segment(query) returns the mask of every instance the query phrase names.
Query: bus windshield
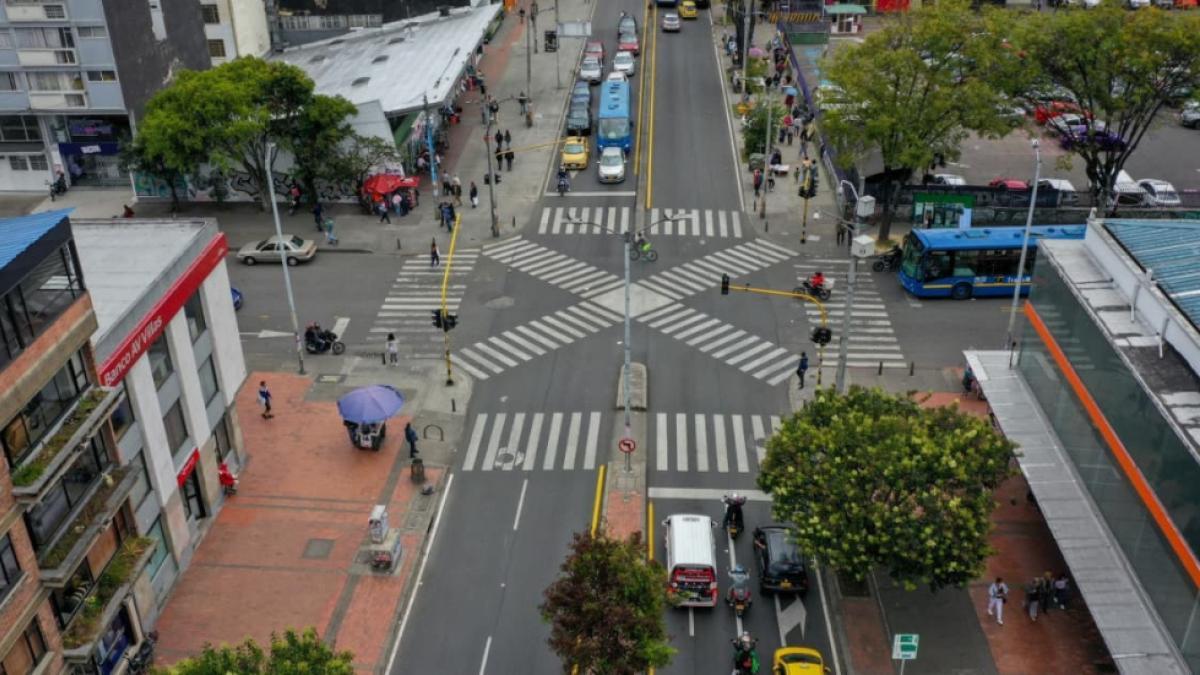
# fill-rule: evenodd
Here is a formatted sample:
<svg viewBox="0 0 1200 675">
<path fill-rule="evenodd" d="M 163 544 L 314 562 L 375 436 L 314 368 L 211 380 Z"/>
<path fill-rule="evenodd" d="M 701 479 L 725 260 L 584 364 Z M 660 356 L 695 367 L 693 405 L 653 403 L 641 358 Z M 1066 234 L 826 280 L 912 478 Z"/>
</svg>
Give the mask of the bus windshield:
<svg viewBox="0 0 1200 675">
<path fill-rule="evenodd" d="M 919 278 L 918 271 L 920 268 L 920 260 L 924 251 L 924 245 L 910 233 L 905 238 L 901 268 L 902 272 L 912 278 Z"/>
<path fill-rule="evenodd" d="M 621 140 L 629 135 L 629 119 L 600 119 L 598 125 L 600 137 L 607 140 Z"/>
</svg>

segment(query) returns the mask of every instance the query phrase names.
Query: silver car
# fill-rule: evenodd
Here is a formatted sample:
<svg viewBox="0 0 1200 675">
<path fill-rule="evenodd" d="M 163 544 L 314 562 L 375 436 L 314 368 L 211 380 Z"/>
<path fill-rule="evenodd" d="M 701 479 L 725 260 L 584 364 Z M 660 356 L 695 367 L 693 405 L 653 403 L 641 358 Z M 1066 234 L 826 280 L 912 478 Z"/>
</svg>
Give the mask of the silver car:
<svg viewBox="0 0 1200 675">
<path fill-rule="evenodd" d="M 603 68 L 599 60 L 591 57 L 583 59 L 580 67 L 579 78 L 585 80 L 590 84 L 599 84 L 604 77 Z"/>
<path fill-rule="evenodd" d="M 681 28 L 681 21 L 677 12 L 669 11 L 663 14 L 661 25 L 664 32 L 679 32 Z"/>
<path fill-rule="evenodd" d="M 634 76 L 636 71 L 636 61 L 632 53 L 625 51 L 618 51 L 614 57 L 613 62 L 613 70 L 624 74 L 628 77 Z"/>
<path fill-rule="evenodd" d="M 286 259 L 288 265 L 293 266 L 299 263 L 311 260 L 317 252 L 317 246 L 314 241 L 303 239 L 297 236 L 284 234 L 282 239 L 278 236 L 272 236 L 260 241 L 247 244 L 238 251 L 237 258 L 246 265 L 253 265 L 260 261 L 265 262 L 279 262 Z"/>
<path fill-rule="evenodd" d="M 617 183 L 625 181 L 625 157 L 622 148 L 610 146 L 603 149 L 598 163 L 598 178 L 601 183 Z"/>
</svg>

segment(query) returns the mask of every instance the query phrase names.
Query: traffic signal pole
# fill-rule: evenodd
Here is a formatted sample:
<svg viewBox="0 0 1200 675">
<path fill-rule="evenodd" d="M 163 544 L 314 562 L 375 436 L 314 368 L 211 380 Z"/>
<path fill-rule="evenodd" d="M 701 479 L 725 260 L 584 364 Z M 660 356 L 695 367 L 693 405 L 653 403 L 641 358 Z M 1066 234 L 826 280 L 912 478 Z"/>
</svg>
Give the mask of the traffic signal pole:
<svg viewBox="0 0 1200 675">
<path fill-rule="evenodd" d="M 817 385 L 821 386 L 824 349 L 825 345 L 831 340 L 831 332 L 828 326 L 828 317 L 824 304 L 809 294 L 796 291 L 788 291 L 755 287 L 745 284 L 741 286 L 732 286 L 729 275 L 722 275 L 721 286 L 721 295 L 728 295 L 729 291 L 737 291 L 763 295 L 787 297 L 812 303 L 818 308 L 820 315 L 820 327 L 814 330 L 811 337 L 812 341 L 818 346 L 817 359 Z"/>
<path fill-rule="evenodd" d="M 448 288 L 456 245 L 458 235 L 461 230 L 461 214 L 456 212 L 453 231 L 444 270 L 441 292 L 440 313 L 440 321 L 444 337 L 444 354 L 447 373 L 446 386 L 454 386 L 449 330 L 453 326 L 447 322 L 451 319 L 447 309 L 447 300 Z"/>
</svg>

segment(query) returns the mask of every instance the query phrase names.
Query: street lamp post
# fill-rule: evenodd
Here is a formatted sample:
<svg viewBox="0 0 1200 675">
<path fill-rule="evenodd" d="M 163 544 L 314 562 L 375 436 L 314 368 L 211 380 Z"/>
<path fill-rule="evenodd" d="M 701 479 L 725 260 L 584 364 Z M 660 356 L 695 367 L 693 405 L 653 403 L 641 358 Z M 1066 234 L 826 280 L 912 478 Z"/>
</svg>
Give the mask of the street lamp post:
<svg viewBox="0 0 1200 675">
<path fill-rule="evenodd" d="M 483 102 L 487 119 L 484 137 L 486 158 L 488 170 L 488 176 L 486 182 L 488 186 L 490 215 L 491 219 L 491 228 L 494 238 L 499 236 L 495 194 L 495 183 L 500 170 L 499 165 L 494 172 L 492 166 L 493 151 L 491 147 L 493 118 L 491 111 L 487 109 L 487 103 Z M 498 153 L 500 146 L 496 144 L 496 153 Z M 500 160 L 497 156 L 497 165 Z"/>
<path fill-rule="evenodd" d="M 559 58 L 560 49 L 558 44 L 556 44 L 555 53 L 555 60 L 556 64 L 555 69 L 556 72 L 557 88 L 561 89 L 562 87 L 561 72 Z M 555 25 L 556 35 L 561 25 L 559 13 L 559 5 L 558 0 L 555 0 L 554 9 Z"/>
<path fill-rule="evenodd" d="M 851 315 L 855 300 L 856 278 L 858 258 L 870 253 L 866 251 L 856 251 L 854 239 L 857 235 L 859 221 L 873 210 L 873 199 L 866 197 L 860 197 L 856 188 L 848 181 L 842 180 L 838 186 L 847 185 L 855 196 L 855 210 L 854 219 L 850 224 L 850 237 L 851 241 L 846 302 L 843 312 L 842 330 L 839 336 L 839 359 L 835 380 L 835 391 L 844 395 L 846 388 L 846 372 L 848 356 L 848 344 L 851 327 Z"/>
<path fill-rule="evenodd" d="M 764 161 L 763 165 L 765 170 L 763 175 L 762 190 L 762 195 L 759 206 L 760 206 L 759 212 L 760 218 L 765 219 L 766 213 L 766 206 L 767 196 L 771 182 L 770 179 L 773 175 L 770 163 L 771 155 L 771 130 L 772 104 L 769 96 L 765 96 L 765 91 L 763 97 L 766 107 L 766 130 L 764 141 Z"/>
<path fill-rule="evenodd" d="M 1024 231 L 1022 244 L 1016 276 L 1016 280 L 1007 329 L 1006 348 L 1011 349 L 1015 344 L 1013 336 L 1020 295 L 1024 277 L 1033 217 L 1040 178 L 1040 145 L 1038 139 L 1032 139 L 1032 146 L 1035 157 L 1035 171 L 1031 194 Z"/>
<path fill-rule="evenodd" d="M 283 270 L 284 281 L 293 329 L 295 345 L 298 362 L 298 373 L 304 376 L 305 372 L 302 342 L 292 286 L 290 279 L 290 271 L 286 251 L 282 251 L 281 266 Z M 265 145 L 264 156 L 264 168 L 267 188 L 269 192 L 276 235 L 277 235 L 277 245 L 282 246 L 284 241 L 274 190 L 274 185 L 272 171 L 272 158 L 275 148 L 275 143 L 269 142 Z"/>
</svg>

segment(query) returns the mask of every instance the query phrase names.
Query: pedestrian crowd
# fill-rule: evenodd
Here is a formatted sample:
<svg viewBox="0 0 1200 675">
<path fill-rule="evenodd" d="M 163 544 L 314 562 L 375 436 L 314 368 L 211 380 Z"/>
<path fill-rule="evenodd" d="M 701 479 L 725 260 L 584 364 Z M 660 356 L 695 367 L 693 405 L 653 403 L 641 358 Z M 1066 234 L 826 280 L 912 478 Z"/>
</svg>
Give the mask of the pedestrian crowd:
<svg viewBox="0 0 1200 675">
<path fill-rule="evenodd" d="M 1031 621 L 1037 622 L 1039 614 L 1046 615 L 1052 609 L 1064 611 L 1068 609 L 1070 590 L 1070 580 L 1065 572 L 1060 572 L 1057 576 L 1053 576 L 1050 571 L 1045 571 L 1042 576 L 1033 578 L 1022 588 L 1023 596 L 1022 607 Z M 995 617 L 998 624 L 1003 625 L 1003 609 L 1008 600 L 1009 588 L 1001 577 L 996 577 L 994 582 L 989 585 L 987 593 L 987 615 Z"/>
</svg>

